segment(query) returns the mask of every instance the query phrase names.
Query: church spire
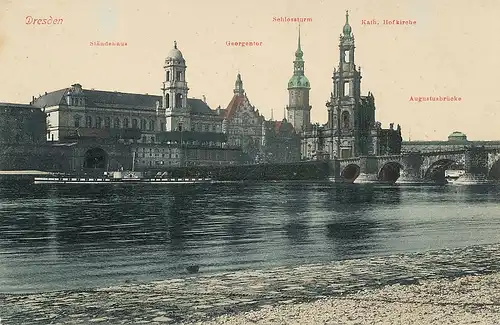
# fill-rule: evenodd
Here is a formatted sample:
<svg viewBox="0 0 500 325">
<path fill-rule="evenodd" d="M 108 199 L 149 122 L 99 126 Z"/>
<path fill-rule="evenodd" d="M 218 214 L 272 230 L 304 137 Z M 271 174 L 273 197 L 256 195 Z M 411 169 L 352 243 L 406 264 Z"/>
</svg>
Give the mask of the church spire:
<svg viewBox="0 0 500 325">
<path fill-rule="evenodd" d="M 296 61 L 303 61 L 303 53 L 301 49 L 300 29 L 300 24 L 299 22 L 298 39 L 298 47 L 295 54 L 296 58 L 295 62 Z"/>
<path fill-rule="evenodd" d="M 243 84 L 240 73 L 238 72 L 234 90 L 233 89 L 234 94 L 239 95 L 241 95 L 240 96 L 244 94 Z"/>
<path fill-rule="evenodd" d="M 351 27 L 349 24 L 349 14 L 347 9 L 346 12 L 346 20 L 345 24 L 343 28 L 343 31 L 344 37 L 350 37 L 351 35 L 352 28 Z"/>
</svg>

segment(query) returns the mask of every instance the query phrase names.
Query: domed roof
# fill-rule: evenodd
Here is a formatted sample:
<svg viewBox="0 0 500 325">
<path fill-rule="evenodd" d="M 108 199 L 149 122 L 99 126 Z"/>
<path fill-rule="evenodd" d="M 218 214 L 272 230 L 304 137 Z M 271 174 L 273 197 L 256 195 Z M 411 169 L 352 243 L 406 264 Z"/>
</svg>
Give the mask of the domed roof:
<svg viewBox="0 0 500 325">
<path fill-rule="evenodd" d="M 455 131 L 449 135 L 448 138 L 450 140 L 467 140 L 467 136 L 463 133 L 458 131 Z"/>
<path fill-rule="evenodd" d="M 352 29 L 350 25 L 349 26 L 348 18 L 349 14 L 348 16 L 348 11 L 346 11 L 346 20 L 345 24 L 343 28 L 343 32 L 344 36 L 350 36 L 351 34 Z"/>
<path fill-rule="evenodd" d="M 310 88 L 310 84 L 308 79 L 306 76 L 302 75 L 295 75 L 289 80 L 288 87 L 289 88 Z"/>
<path fill-rule="evenodd" d="M 181 51 L 177 49 L 177 44 L 175 40 L 174 43 L 174 48 L 168 52 L 167 59 L 173 59 L 180 60 L 184 60 L 183 56 Z"/>
</svg>

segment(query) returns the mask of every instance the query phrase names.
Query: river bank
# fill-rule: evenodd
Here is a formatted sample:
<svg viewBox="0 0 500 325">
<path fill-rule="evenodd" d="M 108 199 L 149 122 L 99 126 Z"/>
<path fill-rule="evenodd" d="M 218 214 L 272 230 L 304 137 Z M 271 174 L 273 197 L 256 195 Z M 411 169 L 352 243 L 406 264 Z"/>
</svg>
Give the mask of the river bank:
<svg viewBox="0 0 500 325">
<path fill-rule="evenodd" d="M 326 264 L 315 264 L 204 275 L 202 269 L 198 275 L 145 283 L 125 283 L 113 287 L 25 294 L 0 294 L 0 314 L 2 325 L 19 324 L 153 324 L 171 323 L 194 324 L 396 324 L 449 324 L 452 320 L 456 324 L 499 324 L 500 280 L 500 244 L 463 248 L 339 261 Z"/>
<path fill-rule="evenodd" d="M 424 325 L 441 324 L 482 324 L 487 325 L 500 324 L 500 274 L 496 273 L 492 275 L 476 276 L 466 276 L 453 280 L 429 280 L 410 285 L 392 285 L 380 289 L 368 290 L 342 297 L 322 299 L 314 302 L 294 304 L 287 303 L 274 306 L 266 306 L 258 310 L 231 315 L 225 315 L 207 322 L 185 323 L 186 324 L 222 325 L 271 324 L 289 325 L 324 324 L 334 325 L 375 324 L 420 324 Z"/>
</svg>

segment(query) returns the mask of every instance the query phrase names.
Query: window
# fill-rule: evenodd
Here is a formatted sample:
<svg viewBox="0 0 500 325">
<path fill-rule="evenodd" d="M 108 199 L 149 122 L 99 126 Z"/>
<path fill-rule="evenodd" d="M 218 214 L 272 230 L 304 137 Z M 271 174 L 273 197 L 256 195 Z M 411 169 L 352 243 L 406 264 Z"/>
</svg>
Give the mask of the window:
<svg viewBox="0 0 500 325">
<path fill-rule="evenodd" d="M 119 118 L 115 118 L 114 123 L 114 128 L 120 128 L 120 120 Z"/>
<path fill-rule="evenodd" d="M 350 63 L 350 52 L 349 50 L 345 50 L 344 53 L 344 62 L 346 63 Z"/>
<path fill-rule="evenodd" d="M 145 143 L 146 143 L 146 136 L 143 136 L 142 138 L 142 142 Z"/>
<path fill-rule="evenodd" d="M 155 124 L 153 120 L 150 120 L 149 123 L 149 130 L 153 131 L 155 130 L 155 126 L 154 126 Z"/>
<path fill-rule="evenodd" d="M 170 106 L 170 96 L 167 92 L 165 99 L 166 99 L 166 108 L 169 108 Z"/>
<path fill-rule="evenodd" d="M 151 142 L 154 143 L 155 143 L 155 137 L 153 136 L 151 136 Z"/>
<path fill-rule="evenodd" d="M 129 122 L 128 118 L 125 118 L 123 122 L 123 127 L 125 128 L 129 128 Z"/>
<path fill-rule="evenodd" d="M 350 128 L 350 115 L 348 111 L 344 111 L 343 113 L 342 111 L 342 116 L 343 128 L 348 129 Z"/>
<path fill-rule="evenodd" d="M 165 124 L 166 123 L 162 122 L 160 124 L 161 131 L 165 131 Z"/>
<path fill-rule="evenodd" d="M 92 117 L 90 116 L 86 116 L 86 126 L 87 128 L 91 128 L 92 126 Z"/>
<path fill-rule="evenodd" d="M 209 126 L 207 123 L 204 127 L 205 132 L 209 132 Z"/>
<path fill-rule="evenodd" d="M 146 124 L 147 124 L 145 119 L 141 119 L 140 126 L 140 127 L 142 130 L 146 130 Z"/>
<path fill-rule="evenodd" d="M 216 127 L 214 124 L 212 127 L 212 131 L 215 132 L 216 132 Z"/>
<path fill-rule="evenodd" d="M 166 81 L 170 81 L 170 71 L 167 71 L 166 74 Z"/>
<path fill-rule="evenodd" d="M 76 127 L 80 127 L 80 121 L 81 117 L 79 116 L 75 116 L 74 119 L 74 126 Z"/>
<path fill-rule="evenodd" d="M 132 119 L 132 128 L 138 128 L 138 120 L 136 119 Z"/>
<path fill-rule="evenodd" d="M 177 71 L 176 76 L 176 81 L 182 81 L 182 73 L 181 71 Z"/>
<path fill-rule="evenodd" d="M 111 121 L 110 117 L 105 117 L 104 124 L 105 128 L 110 128 L 111 126 Z"/>
<path fill-rule="evenodd" d="M 175 96 L 175 108 L 181 108 L 182 106 L 182 102 L 183 98 L 182 94 L 178 93 Z"/>
<path fill-rule="evenodd" d="M 348 82 L 344 82 L 344 96 L 349 96 L 350 94 L 350 83 Z"/>
<path fill-rule="evenodd" d="M 96 117 L 96 123 L 95 127 L 97 128 L 101 128 L 102 126 L 102 121 L 101 117 L 97 116 L 99 117 Z"/>
</svg>

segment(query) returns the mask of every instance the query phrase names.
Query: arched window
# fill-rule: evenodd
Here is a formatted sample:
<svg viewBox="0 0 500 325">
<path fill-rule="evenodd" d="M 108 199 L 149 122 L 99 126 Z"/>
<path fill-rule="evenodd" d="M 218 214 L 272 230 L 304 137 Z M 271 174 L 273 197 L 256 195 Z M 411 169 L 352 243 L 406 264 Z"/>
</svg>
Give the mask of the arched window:
<svg viewBox="0 0 500 325">
<path fill-rule="evenodd" d="M 110 128 L 111 126 L 111 121 L 110 117 L 105 117 L 104 122 L 104 127 L 106 128 Z"/>
<path fill-rule="evenodd" d="M 114 123 L 114 128 L 120 128 L 120 120 L 119 118 L 115 118 Z"/>
<path fill-rule="evenodd" d="M 102 121 L 101 117 L 97 116 L 99 117 L 96 117 L 96 123 L 95 127 L 97 128 L 101 128 L 102 126 Z"/>
<path fill-rule="evenodd" d="M 145 130 L 146 130 L 146 124 L 147 124 L 145 119 L 141 119 L 140 125 L 140 129 Z"/>
<path fill-rule="evenodd" d="M 138 128 L 138 120 L 136 119 L 132 119 L 132 128 Z"/>
<path fill-rule="evenodd" d="M 181 108 L 182 106 L 182 102 L 183 98 L 182 94 L 178 93 L 175 96 L 175 107 L 177 108 Z"/>
<path fill-rule="evenodd" d="M 345 129 L 349 129 L 350 127 L 350 115 L 348 111 L 344 111 L 342 114 L 342 118 L 343 128 Z"/>
<path fill-rule="evenodd" d="M 153 120 L 150 120 L 149 123 L 149 130 L 154 131 L 155 129 L 155 124 Z"/>
<path fill-rule="evenodd" d="M 127 118 L 125 118 L 123 122 L 123 127 L 125 128 L 129 128 L 130 124 L 129 126 L 129 119 Z"/>
<path fill-rule="evenodd" d="M 86 124 L 85 124 L 87 128 L 91 128 L 92 126 L 92 117 L 90 116 L 86 116 Z"/>
<path fill-rule="evenodd" d="M 80 122 L 81 116 L 75 116 L 74 119 L 74 126 L 76 127 L 80 127 Z"/>
</svg>

